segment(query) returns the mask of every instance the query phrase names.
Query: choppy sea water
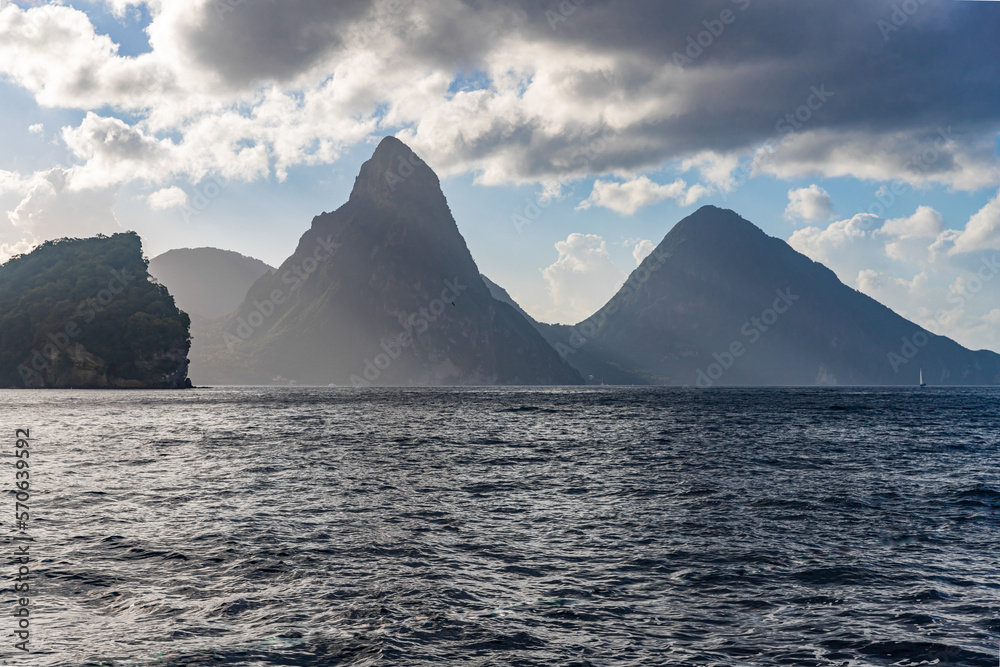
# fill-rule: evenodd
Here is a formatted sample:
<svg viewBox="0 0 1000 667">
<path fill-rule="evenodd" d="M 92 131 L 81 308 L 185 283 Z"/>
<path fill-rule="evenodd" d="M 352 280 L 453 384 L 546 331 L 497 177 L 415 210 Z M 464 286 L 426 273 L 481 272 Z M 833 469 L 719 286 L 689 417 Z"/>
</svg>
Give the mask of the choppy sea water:
<svg viewBox="0 0 1000 667">
<path fill-rule="evenodd" d="M 0 665 L 81 665 L 997 665 L 1000 636 L 1000 392 L 994 389 L 858 390 L 511 389 L 385 390 L 240 388 L 170 392 L 1 391 L 3 483 L 7 500 L 0 517 L 7 538 L 0 612 Z M 33 595 L 30 656 L 13 649 L 14 440 L 15 427 L 31 429 Z"/>
</svg>

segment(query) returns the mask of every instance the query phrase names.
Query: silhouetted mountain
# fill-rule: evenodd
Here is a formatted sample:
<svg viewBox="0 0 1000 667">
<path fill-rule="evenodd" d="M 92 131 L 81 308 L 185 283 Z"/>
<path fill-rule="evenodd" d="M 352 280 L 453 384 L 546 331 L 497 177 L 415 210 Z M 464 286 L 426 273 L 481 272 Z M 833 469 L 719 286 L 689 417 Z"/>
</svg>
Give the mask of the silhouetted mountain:
<svg viewBox="0 0 1000 667">
<path fill-rule="evenodd" d="M 178 310 L 166 287 L 150 282 L 139 236 L 132 232 L 107 237 L 47 241 L 30 253 L 0 266 L 0 386 L 22 386 L 38 388 L 179 388 L 187 385 L 190 318 Z"/>
<path fill-rule="evenodd" d="M 481 278 L 489 290 L 493 298 L 512 307 L 537 330 L 541 332 L 547 330 L 551 325 L 544 324 L 539 322 L 533 318 L 507 293 L 505 289 L 495 283 L 486 276 L 481 274 Z"/>
<path fill-rule="evenodd" d="M 167 287 L 180 308 L 191 315 L 211 319 L 230 314 L 242 301 L 251 285 L 265 273 L 273 273 L 274 269 L 262 261 L 231 251 L 212 248 L 184 248 L 167 251 L 149 261 L 149 273 L 161 284 Z"/>
<path fill-rule="evenodd" d="M 264 275 L 253 284 L 239 309 L 216 327 L 194 361 L 198 383 L 258 383 L 287 378 L 303 384 L 450 385 L 493 384 L 576 384 L 582 380 L 515 309 L 493 299 L 455 223 L 435 173 L 400 141 L 387 137 L 362 167 L 348 202 L 337 211 L 317 216 L 294 252 L 273 275 Z"/>
<path fill-rule="evenodd" d="M 732 211 L 705 206 L 678 223 L 610 301 L 592 317 L 574 327 L 551 327 L 546 337 L 583 374 L 605 382 L 686 385 L 916 385 L 921 366 L 928 384 L 1000 384 L 1000 355 L 987 351 L 971 352 L 948 338 L 930 334 L 867 296 L 843 284 L 833 272 L 792 249 L 783 241 L 770 236 Z"/>
</svg>

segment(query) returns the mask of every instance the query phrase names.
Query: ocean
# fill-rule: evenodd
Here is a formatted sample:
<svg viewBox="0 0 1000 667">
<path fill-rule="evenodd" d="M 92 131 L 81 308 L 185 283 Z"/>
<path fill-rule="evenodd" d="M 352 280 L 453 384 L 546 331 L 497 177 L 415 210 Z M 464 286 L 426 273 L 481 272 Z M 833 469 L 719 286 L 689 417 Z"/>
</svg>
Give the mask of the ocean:
<svg viewBox="0 0 1000 667">
<path fill-rule="evenodd" d="M 465 389 L 225 388 L 178 391 L 0 391 L 5 506 L 0 513 L 5 539 L 0 656 L 2 665 L 932 665 L 999 665 L 1000 634 L 1000 391 L 994 388 L 860 389 L 679 389 L 594 387 Z M 30 472 L 28 490 L 15 489 L 17 472 Z M 17 526 L 16 502 L 30 514 Z M 28 632 L 27 653 L 14 646 Z M 31 588 L 15 594 L 18 576 Z M 20 446 L 14 429 L 30 432 Z"/>
</svg>

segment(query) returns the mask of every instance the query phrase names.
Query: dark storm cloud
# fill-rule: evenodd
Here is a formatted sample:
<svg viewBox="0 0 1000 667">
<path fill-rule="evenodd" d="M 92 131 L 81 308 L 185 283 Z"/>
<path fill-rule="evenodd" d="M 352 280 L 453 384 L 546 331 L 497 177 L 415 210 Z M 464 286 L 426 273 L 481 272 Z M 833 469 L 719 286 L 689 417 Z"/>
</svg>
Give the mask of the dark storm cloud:
<svg viewBox="0 0 1000 667">
<path fill-rule="evenodd" d="M 348 27 L 354 22 L 364 18 L 372 9 L 370 0 L 216 0 L 197 8 L 201 15 L 188 23 L 179 36 L 196 60 L 235 87 L 252 85 L 269 80 L 285 81 L 310 68 L 327 55 L 341 48 L 348 37 Z"/>
<path fill-rule="evenodd" d="M 517 29 L 532 39 L 570 48 L 637 58 L 652 66 L 680 65 L 685 72 L 681 80 L 690 104 L 678 114 L 630 127 L 626 135 L 642 140 L 642 148 L 625 154 L 608 150 L 594 166 L 632 168 L 702 149 L 731 152 L 776 136 L 779 121 L 805 104 L 814 85 L 834 93 L 809 119 L 807 129 L 862 133 L 910 132 L 925 133 L 955 125 L 965 136 L 996 132 L 1000 96 L 1000 4 L 982 2 L 859 0 L 824 2 L 741 0 L 688 3 L 647 0 L 563 2 L 514 1 L 502 2 L 466 2 L 465 29 L 458 28 L 452 16 L 446 34 L 483 34 L 479 16 L 508 16 L 504 30 Z M 574 91 L 581 97 L 648 94 L 651 69 L 628 71 L 623 63 L 611 79 L 594 74 L 582 75 Z M 413 44 L 415 52 L 439 59 L 472 60 L 490 44 L 447 39 L 443 35 Z M 555 137 L 543 155 L 527 160 L 523 166 L 541 175 L 565 158 Z M 503 136 L 504 143 L 531 135 L 523 132 L 518 136 Z"/>
<path fill-rule="evenodd" d="M 899 135 L 898 147 L 881 142 L 888 170 L 902 166 L 904 154 L 944 127 L 978 151 L 976 183 L 985 182 L 983 146 L 997 134 L 1000 93 L 1000 3 L 933 0 L 710 0 L 696 3 L 651 0 L 221 0 L 207 3 L 176 29 L 179 46 L 196 67 L 215 75 L 229 89 L 245 92 L 270 82 L 292 85 L 298 75 L 315 70 L 323 77 L 360 48 L 383 62 L 366 83 L 350 90 L 359 100 L 373 101 L 372 114 L 397 110 L 382 130 L 408 132 L 447 170 L 490 170 L 512 174 L 511 180 L 538 180 L 618 170 L 638 171 L 702 153 L 744 154 L 770 140 L 787 139 L 794 130 L 799 146 L 783 145 L 771 164 L 820 165 L 853 141 L 850 162 L 866 144 Z M 535 95 L 464 111 L 454 123 L 418 128 L 434 112 L 425 87 L 406 87 L 431 71 L 489 89 L 489 76 L 503 76 L 504 57 L 518 62 L 522 53 L 549 77 L 517 71 Z M 614 140 L 580 160 L 580 151 L 613 126 Z M 936 174 L 959 168 L 950 154 L 934 164 Z M 413 75 L 387 89 L 385 75 L 403 70 Z M 828 133 L 822 140 L 802 135 Z"/>
</svg>

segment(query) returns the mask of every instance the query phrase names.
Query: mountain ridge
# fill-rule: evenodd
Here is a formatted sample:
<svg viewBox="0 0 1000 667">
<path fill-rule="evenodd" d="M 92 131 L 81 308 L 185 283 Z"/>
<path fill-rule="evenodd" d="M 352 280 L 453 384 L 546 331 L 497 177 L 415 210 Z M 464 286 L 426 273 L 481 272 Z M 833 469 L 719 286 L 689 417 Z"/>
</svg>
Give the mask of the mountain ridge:
<svg viewBox="0 0 1000 667">
<path fill-rule="evenodd" d="M 263 274 L 276 270 L 260 260 L 232 251 L 209 247 L 171 249 L 149 260 L 149 272 L 158 282 L 167 286 L 179 307 L 190 315 L 210 319 L 227 315 L 239 305 L 252 283 Z M 212 290 L 206 290 L 205 285 L 212 285 Z"/>
<path fill-rule="evenodd" d="M 945 337 L 931 334 L 870 297 L 842 283 L 832 270 L 792 249 L 785 241 L 770 236 L 732 211 L 706 205 L 677 223 L 605 306 L 573 327 L 550 326 L 546 338 L 585 376 L 609 376 L 625 383 L 691 385 L 904 385 L 917 383 L 916 362 L 925 365 L 925 375 L 937 384 L 992 384 L 1000 382 L 1000 355 L 987 351 L 973 352 Z"/>
<path fill-rule="evenodd" d="M 198 383 L 266 382 L 276 378 L 311 384 L 398 385 L 497 384 L 578 384 L 583 380 L 512 307 L 492 299 L 452 215 L 435 173 L 401 141 L 386 137 L 360 169 L 348 201 L 336 211 L 315 216 L 292 254 L 271 276 L 263 275 L 251 286 L 241 306 L 209 335 L 214 338 L 197 361 Z"/>
</svg>

